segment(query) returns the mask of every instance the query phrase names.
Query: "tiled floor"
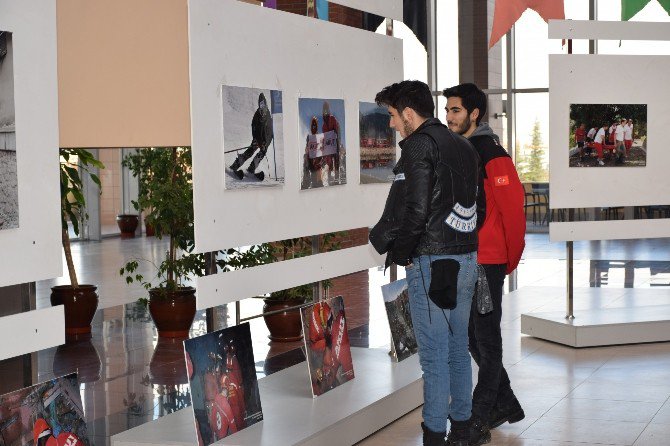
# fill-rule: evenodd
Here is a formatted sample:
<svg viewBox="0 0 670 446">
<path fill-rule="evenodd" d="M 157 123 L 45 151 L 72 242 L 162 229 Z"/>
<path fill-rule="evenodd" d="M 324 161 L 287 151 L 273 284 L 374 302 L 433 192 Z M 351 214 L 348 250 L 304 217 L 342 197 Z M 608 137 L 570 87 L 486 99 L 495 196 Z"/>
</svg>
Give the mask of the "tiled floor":
<svg viewBox="0 0 670 446">
<path fill-rule="evenodd" d="M 528 289 L 514 300 L 505 299 L 503 321 L 504 361 L 527 416 L 521 423 L 502 426 L 494 431 L 492 445 L 630 444 L 647 445 L 670 445 L 670 343 L 575 350 L 522 335 L 519 331 L 520 313 L 527 311 L 562 309 L 564 297 L 561 288 L 565 282 L 565 244 L 550 243 L 546 234 L 529 234 L 527 240 L 528 246 L 518 274 L 518 285 Z M 153 239 L 122 240 L 113 238 L 97 243 L 78 243 L 73 250 L 79 266 L 81 282 L 99 283 L 102 309 L 95 315 L 93 339 L 43 351 L 38 354 L 39 380 L 79 370 L 86 414 L 96 446 L 108 445 L 109 436 L 146 422 L 188 405 L 190 401 L 181 343 L 158 339 L 152 323 L 145 310 L 132 302 L 143 293 L 127 286 L 118 275 L 120 264 L 131 257 L 154 258 L 166 247 Z M 615 288 L 667 286 L 670 281 L 669 242 L 665 240 L 648 241 L 592 242 L 575 243 L 575 279 L 577 287 L 604 286 Z M 351 331 L 352 345 L 388 348 L 389 334 L 379 287 L 389 279 L 375 269 L 370 271 L 370 300 L 351 299 L 347 310 L 352 320 L 358 320 L 357 313 L 369 320 Z M 271 373 L 303 360 L 299 342 L 283 345 L 269 342 L 263 320 L 250 321 L 258 376 Z M 420 445 L 420 408 L 360 443 L 364 445 Z M 235 305 L 216 308 L 218 326 L 233 324 Z M 58 280 L 38 283 L 38 308 L 48 305 L 48 290 Z M 260 313 L 262 302 L 255 299 L 242 301 L 242 317 Z M 192 330 L 191 336 L 206 332 L 204 314 L 199 313 Z M 665 301 L 662 287 L 649 305 L 670 303 L 670 287 Z M 577 290 L 574 305 L 588 307 L 593 305 Z"/>
</svg>

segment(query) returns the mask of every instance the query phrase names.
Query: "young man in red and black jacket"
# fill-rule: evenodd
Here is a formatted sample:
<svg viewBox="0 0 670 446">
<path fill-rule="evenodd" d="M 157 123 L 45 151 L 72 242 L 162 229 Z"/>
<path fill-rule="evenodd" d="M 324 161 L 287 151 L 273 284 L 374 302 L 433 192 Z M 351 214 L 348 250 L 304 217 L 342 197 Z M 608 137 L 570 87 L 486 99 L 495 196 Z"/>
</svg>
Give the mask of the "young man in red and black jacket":
<svg viewBox="0 0 670 446">
<path fill-rule="evenodd" d="M 477 149 L 483 166 L 486 209 L 484 224 L 479 231 L 478 263 L 483 266 L 489 286 L 494 308 L 493 312 L 483 315 L 479 315 L 473 298 L 469 329 L 469 349 L 479 367 L 478 381 L 473 394 L 472 423 L 473 435 L 479 435 L 506 422 L 514 423 L 524 418 L 525 414 L 511 388 L 509 378 L 502 364 L 501 305 L 505 276 L 515 270 L 520 260 L 525 244 L 524 240 L 526 225 L 524 206 L 524 190 L 511 158 L 499 142 L 499 138 L 486 123 L 480 122 L 486 111 L 487 97 L 476 85 L 466 83 L 444 90 L 443 94 L 447 99 L 447 122 L 451 130 L 467 138 Z"/>
</svg>

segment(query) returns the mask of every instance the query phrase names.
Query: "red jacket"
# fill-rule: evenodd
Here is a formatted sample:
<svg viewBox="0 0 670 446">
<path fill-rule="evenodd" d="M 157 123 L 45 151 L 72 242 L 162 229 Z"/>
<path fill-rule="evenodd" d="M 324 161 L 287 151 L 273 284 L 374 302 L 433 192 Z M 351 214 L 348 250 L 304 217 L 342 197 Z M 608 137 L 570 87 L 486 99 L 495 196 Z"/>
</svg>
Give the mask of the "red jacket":
<svg viewBox="0 0 670 446">
<path fill-rule="evenodd" d="M 522 255 L 525 245 L 525 238 L 526 223 L 524 207 L 524 189 L 520 181 L 514 165 L 510 157 L 504 149 L 489 135 L 470 136 L 470 140 L 477 150 L 484 166 L 484 189 L 486 200 L 486 214 L 484 223 L 478 233 L 479 240 L 478 259 L 478 264 L 507 264 L 506 273 L 510 273 L 517 267 Z"/>
</svg>

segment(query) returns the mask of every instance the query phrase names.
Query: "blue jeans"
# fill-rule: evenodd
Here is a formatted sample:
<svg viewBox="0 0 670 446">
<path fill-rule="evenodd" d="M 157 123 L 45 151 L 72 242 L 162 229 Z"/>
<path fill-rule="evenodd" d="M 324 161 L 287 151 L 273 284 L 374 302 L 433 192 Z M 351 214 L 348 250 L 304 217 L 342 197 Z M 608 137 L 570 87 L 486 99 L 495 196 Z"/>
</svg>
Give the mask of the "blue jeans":
<svg viewBox="0 0 670 446">
<path fill-rule="evenodd" d="M 470 419 L 472 406 L 472 381 L 471 360 L 468 348 L 468 328 L 471 305 L 476 279 L 477 253 L 473 252 L 467 254 L 422 256 L 413 259 L 413 265 L 406 268 L 412 320 L 418 345 L 419 357 L 424 379 L 424 395 L 423 418 L 425 426 L 433 432 L 445 432 L 448 416 L 457 421 L 464 421 Z M 457 307 L 452 310 L 442 310 L 432 302 L 428 296 L 431 279 L 430 262 L 440 259 L 455 259 L 460 265 L 457 282 Z"/>
</svg>

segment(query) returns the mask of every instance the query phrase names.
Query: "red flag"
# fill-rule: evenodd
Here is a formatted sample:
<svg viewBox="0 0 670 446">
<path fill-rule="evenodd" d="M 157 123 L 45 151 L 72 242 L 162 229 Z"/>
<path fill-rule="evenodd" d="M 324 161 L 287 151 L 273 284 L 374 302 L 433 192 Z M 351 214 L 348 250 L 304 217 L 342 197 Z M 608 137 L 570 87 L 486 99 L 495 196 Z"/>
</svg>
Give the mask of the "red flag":
<svg viewBox="0 0 670 446">
<path fill-rule="evenodd" d="M 564 0 L 496 0 L 495 6 L 493 26 L 490 40 L 489 49 L 495 45 L 503 35 L 505 35 L 527 9 L 534 9 L 546 22 L 550 19 L 565 19 L 564 4 Z"/>
</svg>

